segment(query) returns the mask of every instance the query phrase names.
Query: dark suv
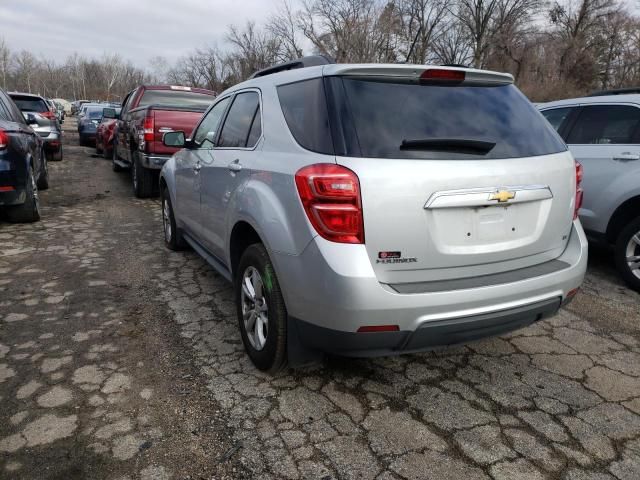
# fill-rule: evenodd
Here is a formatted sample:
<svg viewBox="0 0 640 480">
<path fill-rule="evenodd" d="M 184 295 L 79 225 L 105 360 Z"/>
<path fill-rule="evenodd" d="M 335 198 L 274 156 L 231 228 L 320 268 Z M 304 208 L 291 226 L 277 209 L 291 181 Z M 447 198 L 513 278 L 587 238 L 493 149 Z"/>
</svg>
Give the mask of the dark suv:
<svg viewBox="0 0 640 480">
<path fill-rule="evenodd" d="M 34 222 L 40 219 L 38 189 L 48 189 L 48 175 L 47 164 L 42 139 L 27 123 L 19 109 L 6 93 L 0 88 L 0 211 L 5 211 L 9 220 L 16 222 Z"/>
</svg>

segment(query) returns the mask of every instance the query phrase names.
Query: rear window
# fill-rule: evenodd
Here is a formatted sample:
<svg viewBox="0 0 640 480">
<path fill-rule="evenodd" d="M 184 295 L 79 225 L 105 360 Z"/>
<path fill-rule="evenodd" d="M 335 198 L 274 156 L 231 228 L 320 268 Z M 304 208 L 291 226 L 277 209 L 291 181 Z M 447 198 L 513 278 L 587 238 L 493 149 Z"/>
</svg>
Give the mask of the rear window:
<svg viewBox="0 0 640 480">
<path fill-rule="evenodd" d="M 341 155 L 380 158 L 453 159 L 494 159 L 543 155 L 565 151 L 566 147 L 561 139 L 530 102 L 513 85 L 491 86 L 446 86 L 367 80 L 343 77 L 327 77 L 325 83 L 330 110 L 327 116 L 331 128 L 322 122 L 322 106 L 318 106 L 319 96 L 305 95 L 300 83 L 279 87 L 278 92 L 287 123 L 298 143 L 308 149 L 303 139 L 315 135 L 333 139 L 334 152 Z M 473 151 L 461 146 L 464 142 L 482 145 L 485 150 Z M 300 113 L 297 118 L 287 112 L 295 103 Z M 301 124 L 304 115 L 310 115 L 320 119 Z M 404 145 L 412 144 L 411 148 L 400 148 Z"/>
<path fill-rule="evenodd" d="M 35 112 L 40 113 L 44 112 L 49 111 L 49 107 L 44 100 L 38 98 L 23 96 L 11 96 L 11 97 L 21 111 Z"/>
<path fill-rule="evenodd" d="M 101 107 L 99 108 L 91 108 L 87 109 L 86 116 L 90 119 L 100 119 L 102 116 L 103 112 L 103 108 Z"/>
<path fill-rule="evenodd" d="M 159 105 L 183 107 L 200 107 L 204 109 L 208 108 L 215 100 L 215 96 L 211 95 L 193 92 L 176 90 L 145 90 L 138 106 L 146 106 L 155 104 Z"/>
</svg>

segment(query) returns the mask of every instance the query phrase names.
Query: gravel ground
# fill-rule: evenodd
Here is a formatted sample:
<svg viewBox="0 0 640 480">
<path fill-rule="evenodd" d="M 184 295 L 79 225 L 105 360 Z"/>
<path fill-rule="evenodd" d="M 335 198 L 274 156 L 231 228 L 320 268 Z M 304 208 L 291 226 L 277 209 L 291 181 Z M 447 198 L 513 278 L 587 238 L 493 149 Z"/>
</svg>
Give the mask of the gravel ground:
<svg viewBox="0 0 640 480">
<path fill-rule="evenodd" d="M 42 193 L 43 221 L 30 225 L 0 224 L 0 479 L 171 479 L 248 478 L 271 479 L 542 479 L 595 480 L 640 478 L 640 296 L 622 286 L 606 253 L 592 251 L 588 276 L 580 296 L 555 317 L 509 335 L 432 353 L 371 360 L 328 359 L 323 365 L 269 377 L 255 370 L 244 354 L 236 324 L 231 287 L 192 251 L 174 253 L 163 248 L 159 201 L 133 199 L 127 173 L 113 173 L 109 162 L 93 155 L 92 149 L 78 147 L 74 119 L 67 119 L 64 162 L 50 164 L 51 190 Z"/>
</svg>

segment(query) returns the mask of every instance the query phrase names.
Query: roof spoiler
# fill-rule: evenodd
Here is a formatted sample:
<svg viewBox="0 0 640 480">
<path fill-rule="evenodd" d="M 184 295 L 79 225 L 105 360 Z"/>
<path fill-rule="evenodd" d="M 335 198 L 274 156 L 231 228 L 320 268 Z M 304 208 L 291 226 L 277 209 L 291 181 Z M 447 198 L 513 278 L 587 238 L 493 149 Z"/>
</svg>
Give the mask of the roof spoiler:
<svg viewBox="0 0 640 480">
<path fill-rule="evenodd" d="M 589 94 L 588 97 L 603 96 L 615 95 L 634 94 L 640 94 L 640 87 L 632 87 L 630 88 L 625 88 L 606 90 L 596 91 Z"/>
<path fill-rule="evenodd" d="M 331 64 L 335 64 L 336 63 L 331 57 L 323 55 L 315 55 L 313 56 L 306 56 L 287 62 L 282 63 L 257 71 L 250 77 L 251 79 L 261 77 L 279 72 L 302 68 Z"/>
</svg>

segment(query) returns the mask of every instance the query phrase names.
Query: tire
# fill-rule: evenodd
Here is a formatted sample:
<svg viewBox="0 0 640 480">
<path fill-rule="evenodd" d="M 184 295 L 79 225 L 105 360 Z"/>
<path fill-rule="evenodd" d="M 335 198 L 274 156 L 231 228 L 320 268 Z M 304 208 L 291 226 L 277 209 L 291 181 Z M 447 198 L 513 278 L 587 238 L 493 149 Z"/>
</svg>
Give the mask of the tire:
<svg viewBox="0 0 640 480">
<path fill-rule="evenodd" d="M 116 145 L 114 144 L 112 151 L 111 157 L 112 163 L 112 170 L 115 172 L 120 172 L 124 169 L 123 168 L 115 162 L 118 160 Z"/>
<path fill-rule="evenodd" d="M 112 153 L 108 147 L 106 144 L 102 150 L 102 155 L 104 159 L 108 159 L 107 160 L 112 158 Z"/>
<path fill-rule="evenodd" d="M 86 144 L 86 142 L 83 136 L 80 133 L 79 138 L 79 145 L 81 146 L 85 146 Z"/>
<path fill-rule="evenodd" d="M 163 188 L 161 196 L 161 202 L 163 225 L 163 231 L 165 244 L 170 250 L 177 251 L 183 250 L 186 246 L 181 230 L 177 228 L 177 224 L 175 219 L 174 212 L 169 193 L 167 188 Z"/>
<path fill-rule="evenodd" d="M 279 284 L 272 264 L 264 246 L 258 243 L 249 246 L 242 254 L 234 281 L 234 291 L 239 327 L 246 352 L 256 367 L 261 370 L 274 374 L 283 369 L 287 364 L 287 312 Z M 251 295 L 251 288 L 254 288 L 254 296 Z M 253 328 L 250 327 L 253 315 Z"/>
<path fill-rule="evenodd" d="M 45 154 L 41 151 L 41 157 L 42 167 L 36 183 L 38 190 L 45 190 L 49 188 L 49 181 L 48 162 Z"/>
<path fill-rule="evenodd" d="M 31 223 L 40 220 L 39 199 L 37 186 L 33 169 L 31 165 L 29 172 L 29 178 L 27 179 L 26 194 L 25 202 L 21 205 L 13 206 L 8 209 L 7 214 L 8 219 L 10 222 L 21 223 Z"/>
<path fill-rule="evenodd" d="M 635 217 L 620 233 L 616 241 L 614 255 L 617 268 L 625 282 L 634 290 L 640 292 L 640 217 Z"/>
<path fill-rule="evenodd" d="M 153 196 L 154 186 L 154 172 L 141 166 L 138 156 L 138 153 L 134 151 L 132 154 L 133 159 L 132 164 L 131 172 L 134 195 L 138 198 L 147 198 Z"/>
<path fill-rule="evenodd" d="M 56 152 L 52 154 L 52 160 L 57 161 L 62 161 L 63 159 L 63 149 L 62 145 L 61 145 L 59 150 Z"/>
<path fill-rule="evenodd" d="M 96 150 L 96 155 L 101 155 L 103 153 L 103 149 L 99 148 L 99 144 L 96 138 L 95 148 Z"/>
</svg>

